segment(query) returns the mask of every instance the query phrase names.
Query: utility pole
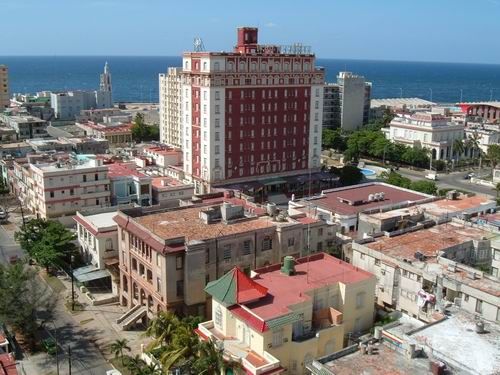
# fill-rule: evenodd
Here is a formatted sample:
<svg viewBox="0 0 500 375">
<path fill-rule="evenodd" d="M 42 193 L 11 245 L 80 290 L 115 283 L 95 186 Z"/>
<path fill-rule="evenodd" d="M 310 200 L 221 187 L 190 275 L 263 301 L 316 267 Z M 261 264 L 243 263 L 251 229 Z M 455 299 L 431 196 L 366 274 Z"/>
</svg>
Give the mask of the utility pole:
<svg viewBox="0 0 500 375">
<path fill-rule="evenodd" d="M 73 267 L 74 257 L 75 256 L 71 255 L 70 260 L 70 264 L 71 282 L 71 291 L 72 305 L 71 310 L 74 311 L 75 302 L 74 299 L 74 282 Z"/>
<path fill-rule="evenodd" d="M 71 375 L 72 373 L 72 365 L 71 350 L 71 346 L 68 346 L 68 374 Z"/>
</svg>

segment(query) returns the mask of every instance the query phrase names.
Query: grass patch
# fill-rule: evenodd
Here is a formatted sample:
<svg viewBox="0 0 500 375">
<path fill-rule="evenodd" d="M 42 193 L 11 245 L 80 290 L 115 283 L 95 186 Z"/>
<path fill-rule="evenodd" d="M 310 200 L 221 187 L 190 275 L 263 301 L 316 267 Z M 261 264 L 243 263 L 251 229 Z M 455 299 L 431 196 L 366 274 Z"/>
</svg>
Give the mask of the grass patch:
<svg viewBox="0 0 500 375">
<path fill-rule="evenodd" d="M 55 276 L 50 275 L 45 272 L 42 272 L 41 275 L 42 277 L 55 293 L 59 293 L 65 290 L 66 288 L 62 282 Z"/>
<path fill-rule="evenodd" d="M 124 375 L 135 375 L 128 370 L 126 366 L 122 364 L 122 359 L 120 358 L 112 358 L 110 361 L 111 364 Z M 123 362 L 126 364 L 129 357 L 130 356 L 124 355 Z"/>
</svg>

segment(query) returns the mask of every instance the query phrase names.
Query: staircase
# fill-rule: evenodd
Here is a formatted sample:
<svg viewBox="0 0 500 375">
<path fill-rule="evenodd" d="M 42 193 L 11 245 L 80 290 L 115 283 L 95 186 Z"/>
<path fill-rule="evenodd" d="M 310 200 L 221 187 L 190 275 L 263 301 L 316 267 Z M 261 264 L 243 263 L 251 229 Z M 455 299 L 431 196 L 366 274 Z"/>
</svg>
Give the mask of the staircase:
<svg viewBox="0 0 500 375">
<path fill-rule="evenodd" d="M 139 320 L 143 318 L 147 314 L 147 310 L 146 306 L 136 305 L 116 320 L 116 323 L 119 324 L 122 330 L 127 330 Z"/>
</svg>

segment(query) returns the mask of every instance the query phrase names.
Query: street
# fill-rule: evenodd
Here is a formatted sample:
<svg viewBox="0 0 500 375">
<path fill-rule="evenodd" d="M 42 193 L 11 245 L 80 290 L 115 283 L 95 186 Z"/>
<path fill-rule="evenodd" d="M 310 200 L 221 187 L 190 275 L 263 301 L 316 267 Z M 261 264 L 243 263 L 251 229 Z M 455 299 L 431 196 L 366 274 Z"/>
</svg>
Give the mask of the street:
<svg viewBox="0 0 500 375">
<path fill-rule="evenodd" d="M 450 188 L 468 191 L 481 195 L 496 197 L 496 191 L 490 187 L 472 183 L 463 177 L 468 173 L 463 171 L 461 172 L 455 172 L 447 174 L 441 173 L 438 172 L 438 180 L 436 181 L 436 185 L 441 188 Z M 424 179 L 426 174 L 428 174 L 428 170 L 422 171 L 417 171 L 404 168 L 400 168 L 397 172 L 405 177 L 415 180 Z M 487 174 L 491 172 L 490 168 L 481 170 L 482 174 Z M 477 170 L 473 171 L 477 174 Z"/>
<path fill-rule="evenodd" d="M 46 336 L 56 337 L 61 349 L 59 356 L 59 375 L 69 374 L 68 350 L 71 346 L 72 368 L 71 374 L 79 374 L 102 375 L 113 368 L 106 360 L 94 344 L 96 334 L 95 330 L 89 327 L 81 327 L 78 320 L 78 313 L 73 316 L 64 307 L 65 297 L 70 294 L 65 290 L 59 296 L 53 314 L 53 321 L 44 325 L 47 331 Z M 22 374 L 29 375 L 35 375 L 56 374 L 56 357 L 43 352 L 32 355 L 23 352 L 23 357 L 18 363 Z M 24 257 L 25 253 L 13 238 L 16 226 L 12 223 L 0 226 L 0 262 L 8 265 L 10 256 Z M 40 312 L 40 318 L 45 318 L 44 312 Z M 53 293 L 52 289 L 47 288 L 48 293 Z"/>
</svg>

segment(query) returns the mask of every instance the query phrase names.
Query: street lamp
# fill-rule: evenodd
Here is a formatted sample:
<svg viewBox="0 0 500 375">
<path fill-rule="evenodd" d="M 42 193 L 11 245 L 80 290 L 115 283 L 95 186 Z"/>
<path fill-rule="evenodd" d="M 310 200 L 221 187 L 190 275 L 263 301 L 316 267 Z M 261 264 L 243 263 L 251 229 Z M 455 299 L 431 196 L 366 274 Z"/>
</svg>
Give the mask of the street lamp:
<svg viewBox="0 0 500 375">
<path fill-rule="evenodd" d="M 74 280 L 73 269 L 74 255 L 71 255 L 70 260 L 70 264 L 71 282 L 71 291 L 72 305 L 71 310 L 74 311 L 75 302 L 74 299 Z"/>
</svg>

